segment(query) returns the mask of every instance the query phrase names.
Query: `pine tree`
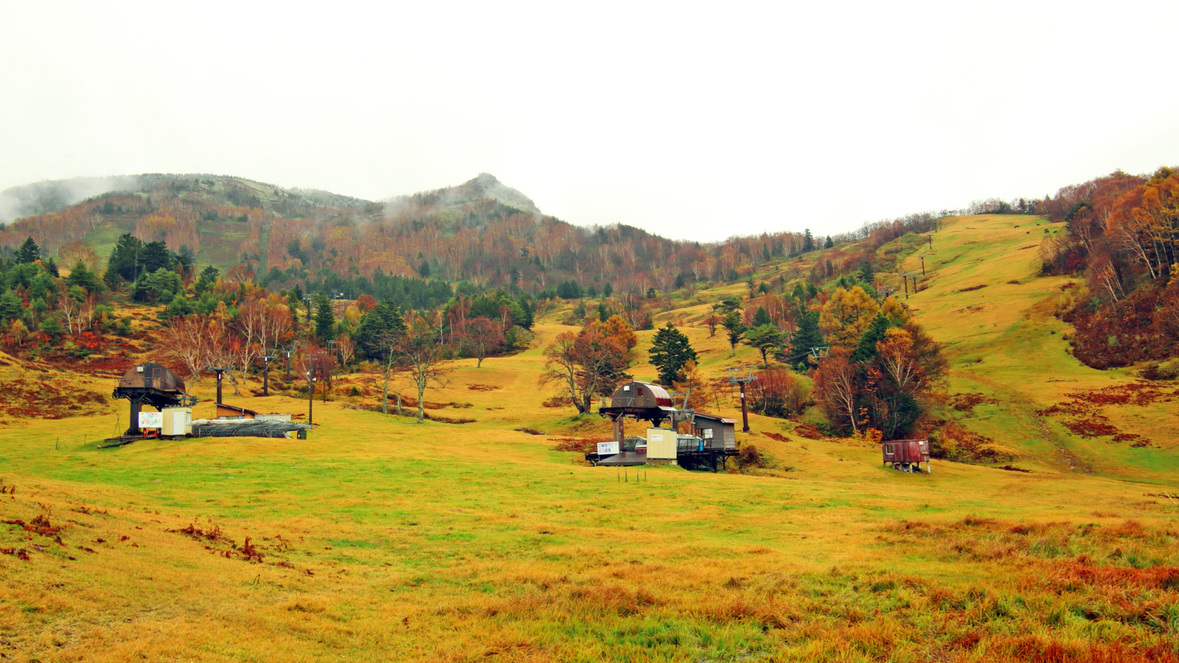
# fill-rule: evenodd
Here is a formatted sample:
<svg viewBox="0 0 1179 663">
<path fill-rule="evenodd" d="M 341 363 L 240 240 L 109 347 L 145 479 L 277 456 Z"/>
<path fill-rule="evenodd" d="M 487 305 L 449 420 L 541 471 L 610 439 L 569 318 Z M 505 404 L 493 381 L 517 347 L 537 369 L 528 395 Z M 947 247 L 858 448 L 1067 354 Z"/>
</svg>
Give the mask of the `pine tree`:
<svg viewBox="0 0 1179 663">
<path fill-rule="evenodd" d="M 363 317 L 354 335 L 357 344 L 368 358 L 384 360 L 398 340 L 404 337 L 406 329 L 400 308 L 393 303 L 387 301 L 379 304 Z"/>
<path fill-rule="evenodd" d="M 322 343 L 335 338 L 335 329 L 336 321 L 331 300 L 322 292 L 316 295 L 315 331 L 315 335 Z"/>
<path fill-rule="evenodd" d="M 811 348 L 820 347 L 825 343 L 819 328 L 819 311 L 807 311 L 800 319 L 798 326 L 791 338 L 790 345 L 789 362 L 793 365 L 805 364 L 806 360 L 810 356 Z"/>
<path fill-rule="evenodd" d="M 203 294 L 209 290 L 216 282 L 220 275 L 219 269 L 211 265 L 201 271 L 197 281 L 194 286 L 194 291 L 199 295 Z"/>
<path fill-rule="evenodd" d="M 23 313 L 23 304 L 20 298 L 10 290 L 6 290 L 0 297 L 0 321 L 7 322 L 19 318 Z"/>
<path fill-rule="evenodd" d="M 874 281 L 874 272 L 870 262 L 865 261 L 862 265 L 858 277 L 861 283 L 871 286 Z"/>
<path fill-rule="evenodd" d="M 98 278 L 98 275 L 88 269 L 84 261 L 79 259 L 75 265 L 71 268 L 70 274 L 66 281 L 69 286 L 79 286 L 86 289 L 88 293 L 95 293 L 101 288 L 101 283 Z"/>
<path fill-rule="evenodd" d="M 759 306 L 752 320 L 752 327 L 756 328 L 761 326 L 774 324 L 768 312 L 764 306 Z"/>
<path fill-rule="evenodd" d="M 18 264 L 24 264 L 33 263 L 41 259 L 41 252 L 39 247 L 30 235 L 19 248 L 16 253 L 15 260 Z"/>
<path fill-rule="evenodd" d="M 670 386 L 677 380 L 681 379 L 681 372 L 687 362 L 696 360 L 698 354 L 691 348 L 688 337 L 668 322 L 665 327 L 658 330 L 653 340 L 652 346 L 649 352 L 651 363 L 659 369 L 659 383 Z"/>
<path fill-rule="evenodd" d="M 118 239 L 109 257 L 105 280 L 108 286 L 115 288 L 119 286 L 120 282 L 134 282 L 142 271 L 141 266 L 141 254 L 143 250 L 143 243 L 138 239 L 127 233 Z"/>
<path fill-rule="evenodd" d="M 874 318 L 865 332 L 861 335 L 856 348 L 850 357 L 851 361 L 858 363 L 865 363 L 877 356 L 877 343 L 884 339 L 885 333 L 890 326 L 887 318 L 882 312 Z"/>
<path fill-rule="evenodd" d="M 722 326 L 726 329 L 731 347 L 731 357 L 735 352 L 735 348 L 742 338 L 746 330 L 740 315 L 735 309 L 726 314 L 722 320 Z"/>
<path fill-rule="evenodd" d="M 763 367 L 769 368 L 767 356 L 770 351 L 781 346 L 784 339 L 782 332 L 775 325 L 767 323 L 762 325 L 756 326 L 746 332 L 744 340 L 746 344 L 759 350 L 763 360 Z"/>
</svg>

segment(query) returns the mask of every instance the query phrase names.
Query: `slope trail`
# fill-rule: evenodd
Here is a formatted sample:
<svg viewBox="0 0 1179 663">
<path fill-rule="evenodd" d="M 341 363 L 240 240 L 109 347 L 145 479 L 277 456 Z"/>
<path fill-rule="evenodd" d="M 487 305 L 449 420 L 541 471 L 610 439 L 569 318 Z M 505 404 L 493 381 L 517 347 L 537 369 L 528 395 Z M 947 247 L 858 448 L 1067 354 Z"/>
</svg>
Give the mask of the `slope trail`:
<svg viewBox="0 0 1179 663">
<path fill-rule="evenodd" d="M 986 385 L 1004 405 L 1015 408 L 1020 419 L 1028 421 L 1037 429 L 1037 440 L 1051 446 L 1059 460 L 1071 471 L 1094 474 L 1092 466 L 1070 449 L 1062 438 L 1052 431 L 1043 417 L 1038 414 L 1035 404 L 1022 395 L 1005 387 L 995 380 L 974 376 L 976 382 Z"/>
</svg>

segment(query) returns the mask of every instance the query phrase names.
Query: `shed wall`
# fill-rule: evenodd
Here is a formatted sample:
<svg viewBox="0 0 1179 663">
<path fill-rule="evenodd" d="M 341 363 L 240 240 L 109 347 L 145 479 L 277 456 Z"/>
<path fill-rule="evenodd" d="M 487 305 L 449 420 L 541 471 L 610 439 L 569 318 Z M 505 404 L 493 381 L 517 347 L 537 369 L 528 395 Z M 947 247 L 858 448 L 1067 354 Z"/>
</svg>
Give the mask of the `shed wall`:
<svg viewBox="0 0 1179 663">
<path fill-rule="evenodd" d="M 647 432 L 647 458 L 654 460 L 674 460 L 677 456 L 677 434 L 673 429 L 649 428 Z"/>
<path fill-rule="evenodd" d="M 711 448 L 719 450 L 722 449 L 736 449 L 735 426 L 724 422 L 711 419 L 696 418 L 695 427 L 699 436 L 707 439 L 707 435 L 703 432 L 707 430 L 712 430 L 712 436 L 710 440 Z"/>
</svg>

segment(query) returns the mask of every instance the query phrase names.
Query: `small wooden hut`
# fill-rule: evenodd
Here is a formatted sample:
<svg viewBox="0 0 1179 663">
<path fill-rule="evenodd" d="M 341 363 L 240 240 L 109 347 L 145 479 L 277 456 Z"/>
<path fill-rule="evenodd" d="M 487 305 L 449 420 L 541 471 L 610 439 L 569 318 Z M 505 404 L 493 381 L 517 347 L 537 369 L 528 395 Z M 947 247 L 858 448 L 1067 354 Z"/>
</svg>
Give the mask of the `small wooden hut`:
<svg viewBox="0 0 1179 663">
<path fill-rule="evenodd" d="M 735 426 L 737 422 L 735 419 L 726 418 L 704 413 L 694 413 L 691 418 L 694 434 L 703 440 L 713 450 L 736 450 Z"/>
</svg>

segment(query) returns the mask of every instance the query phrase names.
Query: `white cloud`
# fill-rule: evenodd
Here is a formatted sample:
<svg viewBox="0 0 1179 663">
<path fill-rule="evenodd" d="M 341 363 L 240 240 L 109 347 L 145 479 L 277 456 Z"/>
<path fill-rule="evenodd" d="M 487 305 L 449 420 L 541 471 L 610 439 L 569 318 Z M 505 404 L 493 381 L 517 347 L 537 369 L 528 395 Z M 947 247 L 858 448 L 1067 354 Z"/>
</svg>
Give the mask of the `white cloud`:
<svg viewBox="0 0 1179 663">
<path fill-rule="evenodd" d="M 1034 196 L 1120 168 L 1137 173 L 1179 161 L 1179 136 L 1173 128 L 1179 93 L 1164 77 L 1178 8 L 1169 3 L 1125 3 L 1116 7 L 1068 3 L 741 3 L 722 6 L 675 3 L 403 3 L 391 6 L 206 2 L 196 6 L 122 2 L 4 3 L 0 40 L 0 189 L 41 179 L 160 171 L 221 173 L 375 199 L 454 184 L 487 170 L 532 198 L 544 211 L 579 224 L 625 222 L 668 236 L 704 240 L 782 229 L 837 233 L 871 220 L 967 204 L 976 198 Z"/>
</svg>

